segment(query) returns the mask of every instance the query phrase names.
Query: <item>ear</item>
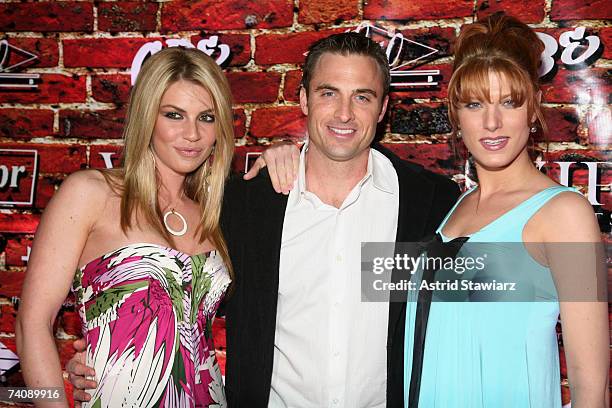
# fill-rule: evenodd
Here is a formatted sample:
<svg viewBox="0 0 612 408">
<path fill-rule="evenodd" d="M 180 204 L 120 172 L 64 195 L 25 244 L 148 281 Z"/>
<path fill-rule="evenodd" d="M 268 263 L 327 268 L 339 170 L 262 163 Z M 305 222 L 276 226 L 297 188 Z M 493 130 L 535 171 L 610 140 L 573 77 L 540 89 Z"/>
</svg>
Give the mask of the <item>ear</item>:
<svg viewBox="0 0 612 408">
<path fill-rule="evenodd" d="M 300 106 L 303 113 L 307 116 L 308 114 L 308 107 L 306 91 L 303 85 L 300 89 L 299 97 L 300 101 Z"/>
<path fill-rule="evenodd" d="M 387 107 L 389 99 L 389 95 L 387 95 L 383 100 L 381 110 L 377 122 L 380 123 L 384 117 Z"/>
</svg>

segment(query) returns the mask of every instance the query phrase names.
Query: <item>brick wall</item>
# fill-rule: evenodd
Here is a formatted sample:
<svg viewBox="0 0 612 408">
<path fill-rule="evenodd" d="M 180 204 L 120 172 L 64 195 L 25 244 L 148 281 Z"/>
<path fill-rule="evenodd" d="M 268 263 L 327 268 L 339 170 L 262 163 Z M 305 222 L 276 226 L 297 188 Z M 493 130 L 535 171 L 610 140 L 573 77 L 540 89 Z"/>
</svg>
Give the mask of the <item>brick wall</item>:
<svg viewBox="0 0 612 408">
<path fill-rule="evenodd" d="M 227 45 L 231 52 L 225 64 L 235 100 L 236 169 L 244 168 L 245 153 L 260 150 L 276 138 L 303 139 L 306 124 L 296 101 L 303 53 L 312 42 L 331 33 L 354 29 L 364 20 L 439 50 L 421 69 L 439 69 L 438 87 L 396 88 L 392 94 L 387 122 L 381 131 L 384 143 L 399 155 L 450 176 L 459 174 L 460 163 L 454 159 L 448 137 L 449 127 L 445 105 L 446 89 L 452 65 L 452 45 L 460 26 L 497 10 L 506 10 L 559 42 L 560 35 L 581 26 L 603 43 L 583 66 L 565 65 L 558 57 L 565 48 L 559 46 L 550 78 L 543 88 L 545 112 L 550 128 L 547 161 L 608 162 L 610 145 L 610 72 L 612 53 L 611 9 L 605 0 L 494 0 L 270 0 L 182 1 L 160 2 L 104 1 L 11 1 L 0 3 L 0 31 L 9 44 L 38 55 L 38 61 L 23 65 L 25 74 L 40 74 L 38 89 L 29 91 L 0 88 L 0 149 L 36 149 L 39 169 L 34 205 L 0 210 L 0 342 L 15 350 L 14 325 L 18 296 L 25 272 L 26 258 L 41 213 L 64 176 L 85 167 L 105 167 L 103 153 L 115 152 L 111 159 L 116 163 L 125 106 L 130 87 L 130 69 L 134 56 L 144 44 L 157 40 L 184 39 L 195 45 L 202 39 L 218 36 L 218 43 Z M 81 332 L 72 299 L 68 298 L 56 322 L 57 343 L 64 363 L 71 354 L 71 341 Z M 606 165 L 600 163 L 596 198 L 602 205 L 595 208 L 602 213 L 602 227 L 609 223 L 611 177 Z M 573 166 L 573 183 L 587 194 L 588 174 L 586 165 Z M 22 384 L 19 372 L 8 374 L 7 384 Z M 25 56 L 16 51 L 3 68 Z M 552 164 L 551 175 L 559 177 L 559 166 Z M 12 197 L 10 190 L 1 190 L 2 200 Z"/>
</svg>

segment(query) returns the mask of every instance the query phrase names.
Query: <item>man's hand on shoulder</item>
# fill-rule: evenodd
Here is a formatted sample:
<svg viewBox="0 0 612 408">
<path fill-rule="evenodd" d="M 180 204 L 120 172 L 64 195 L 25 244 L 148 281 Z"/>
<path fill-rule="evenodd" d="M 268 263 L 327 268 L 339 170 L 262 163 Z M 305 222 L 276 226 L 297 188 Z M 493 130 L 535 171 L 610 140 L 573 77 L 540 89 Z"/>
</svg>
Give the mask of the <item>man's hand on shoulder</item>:
<svg viewBox="0 0 612 408">
<path fill-rule="evenodd" d="M 288 195 L 293 186 L 298 174 L 300 153 L 298 148 L 293 142 L 285 141 L 273 145 L 264 151 L 251 168 L 243 177 L 246 181 L 255 177 L 262 168 L 267 167 L 274 191 Z"/>
</svg>

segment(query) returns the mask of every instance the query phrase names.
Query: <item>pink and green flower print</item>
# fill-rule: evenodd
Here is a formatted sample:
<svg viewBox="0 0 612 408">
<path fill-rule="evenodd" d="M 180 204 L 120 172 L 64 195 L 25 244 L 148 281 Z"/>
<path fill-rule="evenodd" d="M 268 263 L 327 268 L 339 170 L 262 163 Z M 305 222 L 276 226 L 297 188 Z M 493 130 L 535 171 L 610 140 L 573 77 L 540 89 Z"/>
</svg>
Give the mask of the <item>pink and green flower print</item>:
<svg viewBox="0 0 612 408">
<path fill-rule="evenodd" d="M 93 260 L 77 271 L 73 286 L 87 344 L 87 364 L 94 367 L 97 375 L 98 388 L 92 391 L 92 400 L 82 407 L 226 407 L 221 372 L 216 360 L 212 334 L 212 323 L 219 304 L 230 282 L 228 271 L 221 258 L 215 251 L 193 256 L 168 248 L 152 244 L 132 244 Z"/>
</svg>

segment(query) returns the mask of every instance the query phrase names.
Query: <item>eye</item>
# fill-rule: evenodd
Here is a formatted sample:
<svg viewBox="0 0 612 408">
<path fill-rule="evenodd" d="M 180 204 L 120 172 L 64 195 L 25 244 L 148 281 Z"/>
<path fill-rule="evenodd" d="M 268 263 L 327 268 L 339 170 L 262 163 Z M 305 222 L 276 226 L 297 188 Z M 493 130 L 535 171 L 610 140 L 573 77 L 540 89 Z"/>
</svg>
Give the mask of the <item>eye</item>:
<svg viewBox="0 0 612 408">
<path fill-rule="evenodd" d="M 183 116 L 177 112 L 173 111 L 169 111 L 171 112 L 165 112 L 163 115 L 168 118 L 174 120 L 179 120 L 183 118 Z"/>
<path fill-rule="evenodd" d="M 477 109 L 481 107 L 481 103 L 479 102 L 473 101 L 475 102 L 469 102 L 464 105 L 467 109 Z"/>
<path fill-rule="evenodd" d="M 215 116 L 211 113 L 204 113 L 197 119 L 203 122 L 210 123 L 214 123 L 215 121 Z"/>
<path fill-rule="evenodd" d="M 321 92 L 321 96 L 326 97 L 330 97 L 334 96 L 334 92 L 330 90 L 326 90 Z"/>
<path fill-rule="evenodd" d="M 516 106 L 515 102 L 511 99 L 507 99 L 502 102 L 503 106 L 511 108 L 517 107 Z"/>
<path fill-rule="evenodd" d="M 369 102 L 370 100 L 370 98 L 366 95 L 357 95 L 356 98 L 359 102 Z"/>
</svg>

